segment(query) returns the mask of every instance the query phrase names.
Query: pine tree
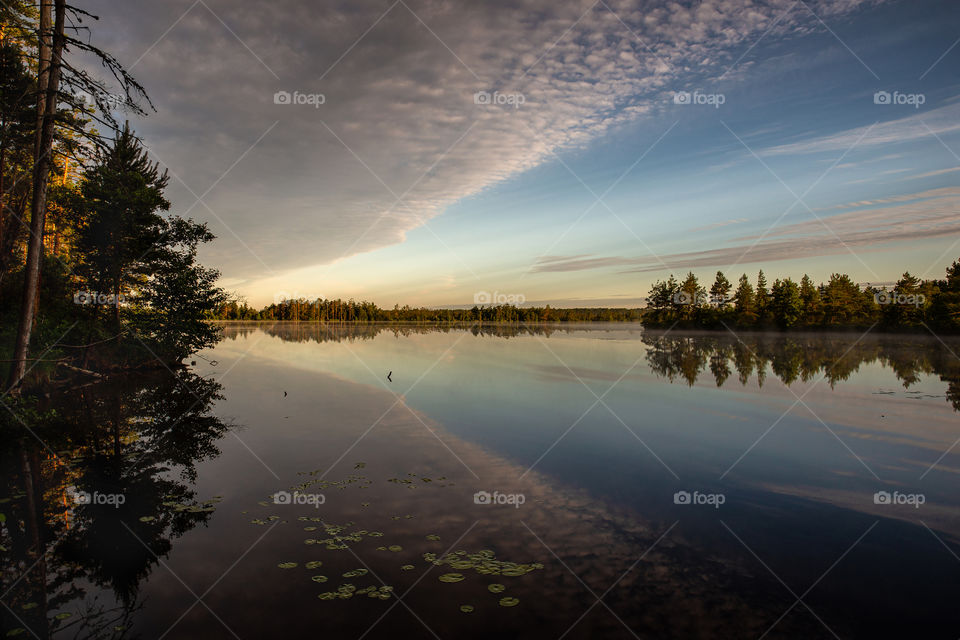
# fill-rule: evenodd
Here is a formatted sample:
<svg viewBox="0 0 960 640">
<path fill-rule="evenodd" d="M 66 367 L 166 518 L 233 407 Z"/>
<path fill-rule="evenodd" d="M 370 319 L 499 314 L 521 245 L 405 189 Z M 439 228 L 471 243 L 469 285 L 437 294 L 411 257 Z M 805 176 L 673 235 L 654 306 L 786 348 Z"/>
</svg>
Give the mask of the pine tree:
<svg viewBox="0 0 960 640">
<path fill-rule="evenodd" d="M 767 282 L 765 275 L 762 269 L 758 272 L 757 284 L 755 294 L 755 298 L 756 310 L 758 322 L 763 323 L 767 321 L 769 312 L 769 294 Z"/>
<path fill-rule="evenodd" d="M 747 325 L 753 324 L 757 319 L 757 310 L 754 290 L 748 279 L 747 275 L 743 274 L 739 280 L 737 289 L 734 294 L 734 308 L 737 315 L 737 320 L 738 324 Z"/>
<path fill-rule="evenodd" d="M 800 284 L 800 297 L 803 311 L 802 318 L 802 323 L 809 326 L 819 324 L 821 320 L 822 311 L 819 291 L 807 274 L 804 274 Z"/>
<path fill-rule="evenodd" d="M 152 162 L 130 129 L 126 125 L 110 147 L 98 153 L 95 166 L 87 173 L 81 188 L 87 219 L 86 225 L 81 230 L 79 248 L 81 265 L 76 272 L 85 279 L 89 290 L 114 295 L 116 300 L 132 297 L 152 272 L 151 254 L 161 241 L 166 228 L 166 220 L 159 212 L 169 209 L 169 202 L 162 196 L 169 180 L 166 172 L 161 173 L 158 164 Z M 112 308 L 116 329 L 120 323 L 120 305 L 114 304 Z"/>
<path fill-rule="evenodd" d="M 727 307 L 729 302 L 729 295 L 732 285 L 722 272 L 718 271 L 716 275 L 715 281 L 710 290 L 711 298 L 711 302 L 721 311 Z"/>
<path fill-rule="evenodd" d="M 681 284 L 679 294 L 676 300 L 680 317 L 685 320 L 690 320 L 699 316 L 699 312 L 706 304 L 707 297 L 705 289 L 699 283 L 697 276 L 691 271 L 687 275 Z"/>
</svg>

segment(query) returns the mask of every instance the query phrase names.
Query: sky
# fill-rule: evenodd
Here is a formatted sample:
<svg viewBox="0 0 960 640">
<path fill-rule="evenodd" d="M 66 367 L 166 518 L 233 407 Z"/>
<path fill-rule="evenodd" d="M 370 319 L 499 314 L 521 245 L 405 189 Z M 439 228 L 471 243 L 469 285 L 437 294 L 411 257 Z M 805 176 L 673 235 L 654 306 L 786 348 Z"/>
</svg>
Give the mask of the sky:
<svg viewBox="0 0 960 640">
<path fill-rule="evenodd" d="M 929 0 L 707 0 L 700 2 L 609 0 L 529 0 L 454 2 L 440 0 L 254 1 L 246 0 L 92 0 L 84 5 L 100 19 L 86 21 L 91 41 L 115 55 L 146 88 L 156 108 L 145 117 L 127 116 L 157 162 L 169 170 L 171 211 L 207 223 L 218 239 L 200 252 L 202 262 L 221 271 L 221 285 L 257 306 L 292 297 L 368 299 L 382 306 L 470 306 L 483 299 L 563 306 L 639 306 L 653 281 L 691 270 L 709 284 L 719 269 L 731 279 L 763 269 L 769 278 L 809 275 L 817 282 L 843 271 L 861 283 L 892 283 L 906 270 L 921 277 L 941 277 L 960 250 L 960 3 Z"/>
</svg>

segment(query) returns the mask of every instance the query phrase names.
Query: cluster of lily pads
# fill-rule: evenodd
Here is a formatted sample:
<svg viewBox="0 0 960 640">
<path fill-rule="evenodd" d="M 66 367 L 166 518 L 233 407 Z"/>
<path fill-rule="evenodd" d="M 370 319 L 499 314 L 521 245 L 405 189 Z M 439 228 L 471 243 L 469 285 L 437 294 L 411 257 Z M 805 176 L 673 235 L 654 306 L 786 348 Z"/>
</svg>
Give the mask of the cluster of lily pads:
<svg viewBox="0 0 960 640">
<path fill-rule="evenodd" d="M 404 486 L 408 489 L 414 489 L 418 486 L 415 481 L 418 479 L 424 483 L 430 483 L 436 481 L 442 484 L 437 485 L 438 487 L 454 486 L 454 482 L 441 483 L 446 480 L 446 476 L 441 476 L 435 479 L 430 477 L 420 476 L 415 473 L 407 473 L 405 478 L 390 478 L 386 481 Z"/>
<path fill-rule="evenodd" d="M 437 558 L 436 554 L 428 553 L 423 554 L 424 559 L 436 566 L 441 566 L 445 565 L 461 571 L 472 570 L 478 574 L 517 577 L 545 567 L 540 563 L 520 563 L 498 560 L 493 551 L 487 550 L 471 553 L 463 550 L 459 550 Z M 462 581 L 467 577 L 457 571 L 440 575 L 438 580 L 445 583 L 454 583 Z M 513 607 L 520 603 L 518 598 L 506 596 L 499 599 L 499 605 L 505 607 Z M 500 583 L 490 583 L 487 588 L 490 593 L 499 594 L 506 590 L 506 586 Z M 464 605 L 459 608 L 465 613 L 471 613 L 475 608 L 471 605 Z"/>
<path fill-rule="evenodd" d="M 484 576 L 519 577 L 543 568 L 542 563 L 521 563 L 499 560 L 491 549 L 472 552 L 460 550 L 439 555 L 430 551 L 422 554 L 424 561 L 435 566 L 445 566 L 457 571 L 441 574 L 438 579 L 444 583 L 456 583 L 467 579 L 463 572 L 471 572 Z M 326 523 L 322 517 L 300 516 L 296 520 L 307 524 L 303 530 L 309 532 L 321 532 L 328 537 L 308 537 L 303 542 L 309 546 L 320 546 L 332 551 L 349 549 L 349 543 L 358 543 L 367 538 L 383 538 L 384 532 L 355 528 L 356 523 L 352 521 L 341 524 Z M 322 600 L 344 600 L 363 595 L 375 599 L 388 600 L 393 594 L 394 587 L 389 585 L 371 585 L 358 587 L 351 582 L 344 582 L 333 590 L 320 593 L 317 597 Z M 343 480 L 309 480 L 289 489 L 293 491 L 303 491 L 311 487 L 344 489 L 353 484 L 358 484 L 361 489 L 369 487 L 373 483 L 364 475 L 352 474 Z M 410 489 L 420 486 L 415 480 L 425 483 L 442 482 L 446 477 L 434 478 L 408 473 L 406 478 L 391 478 L 387 481 Z M 341 577 L 352 580 L 366 576 L 370 573 L 365 567 L 344 572 Z M 512 607 L 519 604 L 519 598 L 504 595 L 498 599 L 501 607 Z M 376 546 L 380 552 L 399 553 L 404 550 L 400 544 Z M 490 583 L 486 588 L 493 595 L 503 594 L 507 587 L 500 583 Z M 251 523 L 261 525 L 279 520 L 279 516 L 273 515 L 264 518 L 254 518 Z M 314 570 L 322 566 L 322 561 L 314 560 L 304 564 L 305 569 Z M 299 563 L 287 561 L 276 565 L 281 569 L 295 569 Z M 327 583 L 330 579 L 325 575 L 318 574 L 310 577 L 316 583 Z M 476 609 L 472 604 L 463 604 L 458 608 L 466 614 Z M 436 534 L 428 534 L 424 538 L 431 542 L 439 542 L 442 538 Z M 392 515 L 391 520 L 414 519 L 414 515 Z M 400 570 L 409 571 L 416 569 L 414 564 L 402 564 Z M 300 475 L 315 476 L 318 471 L 301 472 Z M 366 463 L 358 463 L 354 469 L 362 469 Z M 271 506 L 266 502 L 259 502 L 262 507 Z M 360 507 L 367 507 L 371 503 L 363 502 Z"/>
<path fill-rule="evenodd" d="M 311 477 L 301 484 L 290 487 L 290 491 L 304 491 L 309 488 L 314 487 L 322 489 L 335 489 L 342 490 L 353 484 L 361 483 L 358 488 L 363 489 L 367 488 L 374 482 L 367 477 L 359 474 L 350 474 L 341 480 L 328 480 L 320 478 L 316 479 L 311 478 L 323 470 L 318 469 L 310 472 L 298 472 L 298 475 Z"/>
</svg>

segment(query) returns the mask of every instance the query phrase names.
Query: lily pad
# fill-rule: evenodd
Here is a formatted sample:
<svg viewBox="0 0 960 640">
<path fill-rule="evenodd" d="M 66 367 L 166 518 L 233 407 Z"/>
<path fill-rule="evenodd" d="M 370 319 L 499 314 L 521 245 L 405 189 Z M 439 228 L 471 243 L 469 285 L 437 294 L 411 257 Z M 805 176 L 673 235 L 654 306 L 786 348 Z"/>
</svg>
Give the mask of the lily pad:
<svg viewBox="0 0 960 640">
<path fill-rule="evenodd" d="M 502 584 L 496 583 L 488 585 L 488 590 L 492 593 L 500 593 L 504 591 L 506 587 Z"/>
<path fill-rule="evenodd" d="M 321 575 L 315 575 L 311 577 L 311 581 L 312 580 L 319 583 L 324 583 L 328 580 L 327 576 Z"/>
<path fill-rule="evenodd" d="M 151 522 L 156 520 L 157 519 L 153 516 L 144 516 L 139 518 L 140 523 L 141 522 Z"/>
<path fill-rule="evenodd" d="M 474 611 L 474 607 L 471 605 L 461 605 L 460 607 L 460 611 L 466 613 L 471 613 Z"/>
<path fill-rule="evenodd" d="M 518 598 L 510 597 L 505 597 L 500 599 L 499 604 L 504 607 L 511 607 L 516 606 L 519 602 Z"/>
<path fill-rule="evenodd" d="M 402 547 L 399 545 L 390 545 L 388 548 L 389 551 L 394 552 L 398 552 L 402 551 Z"/>
<path fill-rule="evenodd" d="M 298 565 L 297 564 L 296 562 L 282 562 L 277 565 L 279 568 L 284 569 L 289 569 L 294 568 Z"/>
<path fill-rule="evenodd" d="M 348 578 L 361 577 L 367 574 L 368 570 L 364 568 L 353 570 L 344 573 L 342 577 Z"/>
<path fill-rule="evenodd" d="M 408 570 L 412 570 L 415 568 L 414 565 L 409 564 L 401 566 L 401 570 L 408 571 Z"/>
<path fill-rule="evenodd" d="M 316 560 L 318 561 L 310 561 L 308 562 L 304 565 L 306 569 L 310 569 L 311 570 L 319 567 L 323 565 L 322 561 Z"/>
<path fill-rule="evenodd" d="M 439 581 L 447 583 L 454 583 L 462 581 L 465 577 L 459 573 L 447 573 L 439 576 Z"/>
</svg>

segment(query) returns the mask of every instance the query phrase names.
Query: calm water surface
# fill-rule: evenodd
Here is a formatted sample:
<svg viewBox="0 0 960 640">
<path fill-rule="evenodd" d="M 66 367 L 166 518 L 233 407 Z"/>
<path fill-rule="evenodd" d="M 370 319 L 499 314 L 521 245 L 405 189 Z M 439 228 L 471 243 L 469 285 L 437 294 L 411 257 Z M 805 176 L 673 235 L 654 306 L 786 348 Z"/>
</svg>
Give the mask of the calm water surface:
<svg viewBox="0 0 960 640">
<path fill-rule="evenodd" d="M 48 402 L 58 413 L 38 438 L 5 447 L 1 511 L 4 515 L 3 632 L 43 638 L 490 638 L 957 638 L 960 634 L 960 416 L 960 343 L 921 336 L 651 333 L 630 325 L 448 329 L 343 328 L 305 324 L 227 325 L 224 340 L 187 370 L 77 389 Z"/>
</svg>

